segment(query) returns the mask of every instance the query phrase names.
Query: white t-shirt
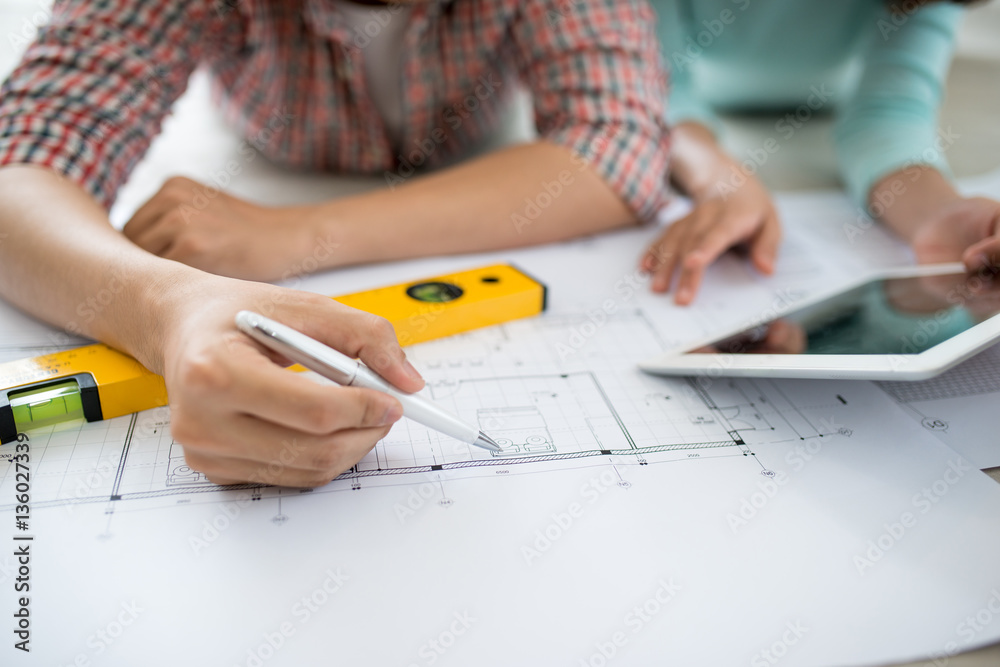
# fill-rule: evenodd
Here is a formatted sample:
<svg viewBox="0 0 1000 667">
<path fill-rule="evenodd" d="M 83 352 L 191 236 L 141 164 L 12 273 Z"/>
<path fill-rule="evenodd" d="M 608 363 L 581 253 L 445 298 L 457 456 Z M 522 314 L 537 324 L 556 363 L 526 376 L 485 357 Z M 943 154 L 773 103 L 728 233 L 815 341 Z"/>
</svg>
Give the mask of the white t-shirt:
<svg viewBox="0 0 1000 667">
<path fill-rule="evenodd" d="M 402 82 L 402 54 L 404 33 L 413 7 L 404 4 L 368 5 L 357 4 L 348 0 L 340 0 L 337 4 L 341 10 L 347 27 L 352 34 L 362 34 L 371 39 L 361 50 L 361 57 L 371 98 L 383 121 L 394 147 L 398 147 L 402 139 L 403 117 Z"/>
</svg>

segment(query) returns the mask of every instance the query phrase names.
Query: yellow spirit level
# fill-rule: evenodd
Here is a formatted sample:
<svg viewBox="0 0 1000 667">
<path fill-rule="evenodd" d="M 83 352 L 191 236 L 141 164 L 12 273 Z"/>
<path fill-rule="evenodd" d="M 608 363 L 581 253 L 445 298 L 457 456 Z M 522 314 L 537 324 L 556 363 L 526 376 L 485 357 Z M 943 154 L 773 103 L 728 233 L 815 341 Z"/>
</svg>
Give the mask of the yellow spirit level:
<svg viewBox="0 0 1000 667">
<path fill-rule="evenodd" d="M 15 441 L 18 433 L 74 419 L 97 421 L 166 405 L 168 398 L 162 377 L 151 372 L 134 359 L 103 344 L 97 344 L 0 365 L 0 443 Z M 510 265 L 495 265 L 332 298 L 343 304 L 384 317 L 394 325 L 400 345 L 409 345 L 538 314 L 546 307 L 546 287 Z"/>
<path fill-rule="evenodd" d="M 167 394 L 162 378 L 146 369 L 136 360 L 103 344 L 95 344 L 67 351 L 6 363 L 0 367 L 0 406 L 0 442 L 5 443 L 15 440 L 19 432 L 81 417 L 89 421 L 97 421 L 167 404 Z"/>
<path fill-rule="evenodd" d="M 542 284 L 510 265 L 495 265 L 405 284 L 366 291 L 333 298 L 340 303 L 384 317 L 392 323 L 401 345 L 406 346 L 512 320 L 539 314 L 546 307 L 546 287 Z"/>
</svg>

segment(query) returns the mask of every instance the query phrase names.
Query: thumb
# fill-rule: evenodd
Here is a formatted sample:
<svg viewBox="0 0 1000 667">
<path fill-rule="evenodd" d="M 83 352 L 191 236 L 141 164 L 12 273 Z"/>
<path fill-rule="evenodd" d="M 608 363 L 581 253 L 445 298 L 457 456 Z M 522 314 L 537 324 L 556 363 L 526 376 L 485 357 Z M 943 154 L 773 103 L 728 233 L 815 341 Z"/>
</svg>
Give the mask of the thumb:
<svg viewBox="0 0 1000 667">
<path fill-rule="evenodd" d="M 303 332 L 349 356 L 356 357 L 389 382 L 403 391 L 411 393 L 423 388 L 424 380 L 408 360 L 397 339 L 393 326 L 384 318 L 345 306 L 330 299 L 320 313 L 314 313 L 308 318 L 306 327 Z"/>
<path fill-rule="evenodd" d="M 781 238 L 781 228 L 776 215 L 770 214 L 761 228 L 750 243 L 750 253 L 752 262 L 758 271 L 767 275 L 773 274 L 777 253 Z"/>
<path fill-rule="evenodd" d="M 978 242 L 968 247 L 962 254 L 962 261 L 969 272 L 981 269 L 994 269 L 1000 266 L 1000 237 L 989 237 Z"/>
</svg>

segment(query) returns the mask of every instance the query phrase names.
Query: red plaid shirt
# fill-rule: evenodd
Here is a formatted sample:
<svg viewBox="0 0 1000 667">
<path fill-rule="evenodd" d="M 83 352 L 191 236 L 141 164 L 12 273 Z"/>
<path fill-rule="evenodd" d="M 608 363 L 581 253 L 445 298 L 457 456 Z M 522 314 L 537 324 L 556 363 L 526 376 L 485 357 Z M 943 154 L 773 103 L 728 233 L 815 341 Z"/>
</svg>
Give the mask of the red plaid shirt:
<svg viewBox="0 0 1000 667">
<path fill-rule="evenodd" d="M 402 78 L 405 122 L 401 144 L 394 149 L 368 93 L 362 61 L 368 36 L 386 20 L 397 20 L 393 5 L 373 6 L 372 21 L 352 34 L 332 0 L 57 0 L 53 16 L 0 90 L 0 164 L 29 163 L 48 167 L 76 181 L 107 207 L 146 149 L 197 65 L 204 64 L 212 73 L 217 99 L 227 118 L 255 148 L 275 162 L 297 168 L 383 174 L 390 183 L 417 167 L 441 165 L 464 153 L 496 123 L 499 106 L 519 84 L 532 93 L 536 127 L 542 139 L 567 147 L 585 159 L 641 218 L 649 218 L 663 203 L 668 157 L 664 117 L 665 81 L 654 31 L 655 16 L 644 0 L 431 0 L 414 4 L 404 36 Z"/>
</svg>

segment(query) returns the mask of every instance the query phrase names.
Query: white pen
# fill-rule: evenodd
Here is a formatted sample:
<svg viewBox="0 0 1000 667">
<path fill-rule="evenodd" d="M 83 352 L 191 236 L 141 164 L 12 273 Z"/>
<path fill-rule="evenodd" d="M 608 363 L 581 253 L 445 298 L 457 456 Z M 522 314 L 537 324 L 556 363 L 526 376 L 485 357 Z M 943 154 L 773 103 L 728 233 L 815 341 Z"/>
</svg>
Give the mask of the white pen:
<svg viewBox="0 0 1000 667">
<path fill-rule="evenodd" d="M 466 443 L 496 452 L 501 451 L 501 447 L 486 434 L 430 401 L 418 395 L 405 393 L 397 389 L 358 360 L 349 357 L 293 329 L 251 311 L 240 311 L 235 319 L 238 328 L 259 343 L 289 359 L 341 385 L 368 388 L 386 393 L 397 399 L 402 404 L 404 416 L 437 431 Z"/>
</svg>

